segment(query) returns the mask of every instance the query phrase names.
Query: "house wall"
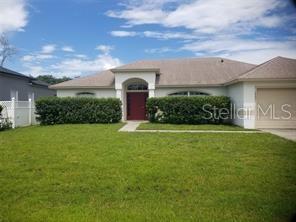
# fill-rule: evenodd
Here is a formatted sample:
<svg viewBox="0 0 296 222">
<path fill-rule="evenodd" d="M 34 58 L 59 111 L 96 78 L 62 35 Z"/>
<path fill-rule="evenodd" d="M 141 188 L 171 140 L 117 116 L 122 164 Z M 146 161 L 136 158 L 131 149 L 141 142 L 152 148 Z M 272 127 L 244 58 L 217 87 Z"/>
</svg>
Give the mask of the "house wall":
<svg viewBox="0 0 296 222">
<path fill-rule="evenodd" d="M 234 117 L 233 120 L 234 124 L 247 128 L 253 129 L 256 128 L 256 94 L 257 88 L 296 88 L 296 81 L 280 81 L 279 81 L 249 82 L 238 83 L 228 86 L 228 95 L 231 99 L 235 107 Z M 244 109 L 245 111 L 241 110 Z"/>
<path fill-rule="evenodd" d="M 198 91 L 207 93 L 218 96 L 221 95 L 230 96 L 234 110 L 233 115 L 233 123 L 242 127 L 251 129 L 256 128 L 256 92 L 257 88 L 296 88 L 296 81 L 267 81 L 263 82 L 242 82 L 233 84 L 226 87 L 189 87 L 191 88 L 182 87 L 156 88 L 154 91 L 154 97 L 161 97 L 168 96 L 168 94 L 177 92 L 182 91 Z M 96 97 L 101 98 L 112 97 L 116 97 L 116 89 L 81 89 L 69 90 L 62 89 L 64 90 L 58 90 L 57 94 L 59 97 L 76 96 L 76 93 L 81 92 L 91 92 L 95 93 Z M 124 86 L 123 89 L 121 96 L 123 96 L 122 99 L 125 103 L 124 92 L 125 94 Z M 125 106 L 123 106 L 123 112 L 125 112 Z"/>
<path fill-rule="evenodd" d="M 8 76 L 0 75 L 0 101 L 7 101 L 11 100 L 11 90 L 18 91 L 18 100 L 23 101 L 27 101 L 30 93 L 34 93 L 34 98 L 37 99 L 40 97 L 45 96 L 51 96 L 56 94 L 56 90 L 49 89 L 44 87 L 32 85 L 29 83 L 28 79 L 22 78 L 12 77 Z"/>
<path fill-rule="evenodd" d="M 126 85 L 131 81 L 136 79 L 140 79 L 144 81 L 148 84 L 149 92 L 149 97 L 162 97 L 167 96 L 171 93 L 182 91 L 196 91 L 208 93 L 211 95 L 227 95 L 227 88 L 223 87 L 205 87 L 207 88 L 186 87 L 158 88 L 154 89 L 155 75 L 154 73 L 141 73 L 140 75 L 134 74 L 124 75 L 126 74 L 117 74 L 120 76 L 117 82 L 117 89 L 61 89 L 57 90 L 57 97 L 75 97 L 78 93 L 83 92 L 87 92 L 94 93 L 96 98 L 106 98 L 110 97 L 112 98 L 116 97 L 121 99 L 122 103 L 123 115 L 123 121 L 126 117 Z"/>
<path fill-rule="evenodd" d="M 86 92 L 94 93 L 96 98 L 114 98 L 116 97 L 116 93 L 115 89 L 61 89 L 57 90 L 57 96 L 60 97 L 76 97 L 76 95 L 77 93 Z"/>
<path fill-rule="evenodd" d="M 244 106 L 244 94 L 243 83 L 238 83 L 228 86 L 227 91 L 227 96 L 229 96 L 233 105 L 236 108 L 234 109 L 238 109 Z M 232 119 L 233 123 L 235 124 L 243 127 L 244 126 L 244 122 L 243 117 L 244 119 L 243 113 L 239 112 L 240 113 L 236 113 L 234 117 Z"/>
</svg>

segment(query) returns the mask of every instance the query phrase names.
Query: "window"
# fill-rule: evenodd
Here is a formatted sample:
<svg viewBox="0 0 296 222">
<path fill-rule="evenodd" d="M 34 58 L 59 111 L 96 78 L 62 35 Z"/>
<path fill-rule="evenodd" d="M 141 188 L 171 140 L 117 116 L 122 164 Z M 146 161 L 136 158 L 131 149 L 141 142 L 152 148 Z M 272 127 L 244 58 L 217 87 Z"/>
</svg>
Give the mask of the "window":
<svg viewBox="0 0 296 222">
<path fill-rule="evenodd" d="M 210 94 L 207 93 L 195 91 L 180 91 L 182 92 L 178 92 L 169 94 L 169 96 L 206 96 Z"/>
<path fill-rule="evenodd" d="M 93 97 L 96 95 L 94 93 L 88 92 L 80 92 L 76 94 L 76 96 L 81 97 Z"/>
<path fill-rule="evenodd" d="M 190 91 L 189 94 L 191 96 L 205 96 L 210 94 L 207 93 L 194 91 Z"/>
<path fill-rule="evenodd" d="M 143 90 L 147 90 L 148 88 L 146 84 L 142 83 L 131 83 L 133 84 L 129 84 L 127 88 L 127 90 L 138 90 L 136 91 Z"/>
</svg>

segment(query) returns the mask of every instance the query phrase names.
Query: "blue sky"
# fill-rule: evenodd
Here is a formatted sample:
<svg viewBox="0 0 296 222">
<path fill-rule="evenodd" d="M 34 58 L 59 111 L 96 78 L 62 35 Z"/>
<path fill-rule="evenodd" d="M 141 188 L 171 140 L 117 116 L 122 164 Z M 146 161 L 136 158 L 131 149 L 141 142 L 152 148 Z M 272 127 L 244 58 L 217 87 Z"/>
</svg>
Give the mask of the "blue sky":
<svg viewBox="0 0 296 222">
<path fill-rule="evenodd" d="M 18 53 L 5 64 L 6 67 L 31 75 L 46 74 L 52 74 L 56 76 L 81 76 L 93 73 L 137 60 L 147 59 L 218 56 L 258 64 L 276 56 L 282 56 L 296 58 L 296 10 L 290 1 L 286 0 L 147 0 L 126 0 L 122 1 L 108 0 L 0 0 L 0 33 L 5 33 L 13 45 L 18 48 Z"/>
</svg>

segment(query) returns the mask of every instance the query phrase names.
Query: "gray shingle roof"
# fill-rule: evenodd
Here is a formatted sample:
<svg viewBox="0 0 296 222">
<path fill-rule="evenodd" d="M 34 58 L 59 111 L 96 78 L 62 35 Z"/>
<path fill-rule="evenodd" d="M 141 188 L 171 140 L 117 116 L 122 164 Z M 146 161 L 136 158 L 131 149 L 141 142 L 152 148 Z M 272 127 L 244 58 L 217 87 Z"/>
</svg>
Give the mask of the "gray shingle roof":
<svg viewBox="0 0 296 222">
<path fill-rule="evenodd" d="M 14 71 L 0 66 L 0 73 L 8 74 L 11 75 L 25 78 L 29 78 L 29 77 L 25 75 Z"/>
<path fill-rule="evenodd" d="M 214 58 L 199 58 L 181 59 L 159 60 L 145 60 L 121 66 L 111 70 L 107 70 L 94 75 L 68 81 L 58 84 L 52 86 L 52 88 L 78 88 L 87 87 L 91 88 L 102 87 L 110 88 L 114 87 L 114 72 L 122 70 L 139 70 L 152 69 L 159 70 L 160 75 L 157 79 L 156 86 L 174 86 L 207 85 L 218 85 L 226 83 L 238 77 L 242 74 L 255 67 L 255 65 L 231 60 L 213 57 Z"/>
<path fill-rule="evenodd" d="M 64 82 L 60 83 L 50 86 L 50 88 L 97 88 L 110 88 L 114 87 L 114 82 L 115 78 L 114 73 L 109 70 L 107 70 L 94 75 L 88 76 L 71 80 Z"/>
<path fill-rule="evenodd" d="M 269 79 L 296 79 L 296 59 L 293 59 L 281 57 L 276 57 L 272 59 L 255 67 L 239 77 L 239 79 Z"/>
<path fill-rule="evenodd" d="M 6 68 L 0 66 L 0 74 L 2 73 L 6 75 L 11 76 L 23 78 L 27 79 L 31 82 L 36 85 L 48 87 L 50 85 L 45 82 L 23 74 Z"/>
</svg>

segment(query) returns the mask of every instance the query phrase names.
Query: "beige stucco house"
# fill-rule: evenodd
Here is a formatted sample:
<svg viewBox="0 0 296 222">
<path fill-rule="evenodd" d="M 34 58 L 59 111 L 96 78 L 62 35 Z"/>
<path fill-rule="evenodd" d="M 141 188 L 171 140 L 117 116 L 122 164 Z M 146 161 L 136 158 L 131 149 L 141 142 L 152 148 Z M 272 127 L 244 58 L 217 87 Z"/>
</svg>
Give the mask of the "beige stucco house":
<svg viewBox="0 0 296 222">
<path fill-rule="evenodd" d="M 160 60 L 140 61 L 104 71 L 94 75 L 72 80 L 54 85 L 50 88 L 56 89 L 58 97 L 91 96 L 100 98 L 107 97 L 117 97 L 122 101 L 123 107 L 123 120 L 128 120 L 145 119 L 145 102 L 148 97 L 176 96 L 180 95 L 187 96 L 220 95 L 230 96 L 233 104 L 233 123 L 246 128 L 296 128 L 296 60 L 282 57 L 277 57 L 262 64 L 256 65 L 216 57 L 214 58 L 203 58 Z"/>
</svg>

